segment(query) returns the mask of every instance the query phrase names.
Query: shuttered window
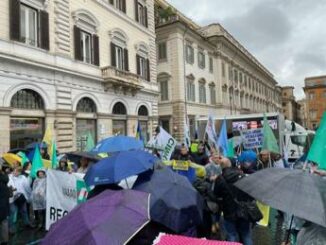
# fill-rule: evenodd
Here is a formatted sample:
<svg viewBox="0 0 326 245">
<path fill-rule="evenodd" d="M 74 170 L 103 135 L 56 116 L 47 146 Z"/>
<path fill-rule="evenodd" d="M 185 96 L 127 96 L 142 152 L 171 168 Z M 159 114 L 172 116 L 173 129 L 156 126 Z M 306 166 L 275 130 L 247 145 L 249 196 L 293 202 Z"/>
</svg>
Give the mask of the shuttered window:
<svg viewBox="0 0 326 245">
<path fill-rule="evenodd" d="M 31 7 L 27 5 L 21 3 L 20 0 L 11 0 L 9 5 L 10 21 L 10 36 L 11 40 L 19 41 L 32 46 L 39 47 L 43 49 L 49 50 L 49 20 L 48 13 Z"/>
<path fill-rule="evenodd" d="M 93 34 L 91 34 L 81 29 L 76 26 L 74 26 L 74 31 L 75 59 L 78 60 L 82 61 L 86 63 L 93 64 L 99 66 L 99 39 L 97 35 Z"/>
<path fill-rule="evenodd" d="M 161 42 L 163 43 L 159 43 L 158 46 L 158 60 L 161 61 L 168 59 L 167 58 L 167 51 L 166 42 Z"/>
<path fill-rule="evenodd" d="M 147 59 L 139 55 L 136 55 L 137 69 L 137 74 L 144 79 L 148 81 L 150 81 L 150 63 L 149 59 Z"/>
<path fill-rule="evenodd" d="M 187 63 L 192 64 L 194 63 L 194 49 L 189 43 L 186 47 L 186 59 Z"/>
<path fill-rule="evenodd" d="M 169 99 L 168 92 L 168 81 L 164 80 L 166 81 L 161 81 L 160 84 L 161 100 L 162 101 L 167 101 Z"/>
<path fill-rule="evenodd" d="M 135 0 L 135 17 L 136 21 L 146 27 L 148 27 L 148 20 L 147 7 L 142 3 L 138 0 Z"/>
<path fill-rule="evenodd" d="M 198 64 L 199 68 L 204 69 L 205 67 L 205 55 L 203 51 L 199 51 L 198 54 Z"/>
<path fill-rule="evenodd" d="M 111 66 L 118 68 L 116 69 L 122 70 L 129 71 L 129 65 L 128 50 L 117 45 L 111 42 Z"/>
</svg>

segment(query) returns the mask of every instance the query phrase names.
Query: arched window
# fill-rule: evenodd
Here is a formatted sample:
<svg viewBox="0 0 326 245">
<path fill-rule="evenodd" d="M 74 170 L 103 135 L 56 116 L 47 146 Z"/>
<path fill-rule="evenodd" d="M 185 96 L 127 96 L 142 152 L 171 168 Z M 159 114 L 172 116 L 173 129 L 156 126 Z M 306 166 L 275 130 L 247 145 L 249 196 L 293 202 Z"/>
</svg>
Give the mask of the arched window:
<svg viewBox="0 0 326 245">
<path fill-rule="evenodd" d="M 96 113 L 96 106 L 93 100 L 89 98 L 85 97 L 83 98 L 78 102 L 77 107 L 77 112 L 90 113 Z"/>
<path fill-rule="evenodd" d="M 12 97 L 11 102 L 11 107 L 19 109 L 26 109 L 43 110 L 44 108 L 44 103 L 42 97 L 36 92 L 32 90 L 28 89 L 24 89 L 19 91 Z"/>
<path fill-rule="evenodd" d="M 148 109 L 144 106 L 143 105 L 141 106 L 140 107 L 138 111 L 138 115 L 141 116 L 148 116 L 149 114 L 148 113 Z"/>
<path fill-rule="evenodd" d="M 127 112 L 126 108 L 124 104 L 120 102 L 118 102 L 114 105 L 112 113 L 118 115 L 126 115 L 127 113 Z"/>
</svg>

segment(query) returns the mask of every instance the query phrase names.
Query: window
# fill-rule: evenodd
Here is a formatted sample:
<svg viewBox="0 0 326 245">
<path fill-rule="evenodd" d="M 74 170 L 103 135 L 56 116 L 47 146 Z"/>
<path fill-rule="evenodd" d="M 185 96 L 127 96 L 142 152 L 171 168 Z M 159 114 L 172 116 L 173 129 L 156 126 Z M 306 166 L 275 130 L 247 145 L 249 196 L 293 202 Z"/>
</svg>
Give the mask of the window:
<svg viewBox="0 0 326 245">
<path fill-rule="evenodd" d="M 186 47 L 186 59 L 187 63 L 192 64 L 194 63 L 194 48 L 189 44 L 187 44 Z"/>
<path fill-rule="evenodd" d="M 92 113 L 96 113 L 96 106 L 93 100 L 89 98 L 85 97 L 86 98 L 83 98 L 78 102 L 77 107 L 77 112 Z"/>
<path fill-rule="evenodd" d="M 80 39 L 81 45 L 80 43 L 81 47 L 82 61 L 87 63 L 91 63 L 91 36 L 90 34 L 83 31 L 81 31 L 81 41 Z"/>
<path fill-rule="evenodd" d="M 226 63 L 222 62 L 222 77 L 225 77 L 225 64 Z"/>
<path fill-rule="evenodd" d="M 43 100 L 40 95 L 36 92 L 32 90 L 28 89 L 24 89 L 19 91 L 12 97 L 11 102 L 11 107 L 19 109 L 24 109 L 43 110 L 44 108 L 44 104 Z"/>
<path fill-rule="evenodd" d="M 38 21 L 37 10 L 34 9 L 21 4 L 20 9 L 20 24 L 21 28 L 20 29 L 20 33 L 21 41 L 29 45 L 36 46 L 37 46 L 37 27 L 38 29 L 37 23 Z"/>
<path fill-rule="evenodd" d="M 241 85 L 243 82 L 243 76 L 241 72 L 239 72 L 239 81 Z"/>
<path fill-rule="evenodd" d="M 205 67 L 205 55 L 203 51 L 199 51 L 198 54 L 198 64 L 199 68 L 204 69 Z"/>
<path fill-rule="evenodd" d="M 247 87 L 247 77 L 248 76 L 244 75 L 244 86 Z"/>
<path fill-rule="evenodd" d="M 159 61 L 164 60 L 168 59 L 167 58 L 167 51 L 166 42 L 161 42 L 163 43 L 159 43 L 158 46 L 158 57 Z"/>
<path fill-rule="evenodd" d="M 114 106 L 112 112 L 113 114 L 118 115 L 126 115 L 127 113 L 127 112 L 126 108 L 124 104 L 120 102 L 117 102 Z"/>
<path fill-rule="evenodd" d="M 161 101 L 165 101 L 169 100 L 168 91 L 168 81 L 161 81 L 160 84 L 161 100 Z"/>
<path fill-rule="evenodd" d="M 95 119 L 86 119 L 78 118 L 76 121 L 76 145 L 77 151 L 87 151 L 87 145 L 88 137 L 92 137 L 91 138 L 94 143 L 96 142 L 96 126 L 97 124 Z"/>
<path fill-rule="evenodd" d="M 212 74 L 213 72 L 213 58 L 211 57 L 209 57 L 209 70 Z"/>
<path fill-rule="evenodd" d="M 283 101 L 282 106 L 285 107 L 286 105 L 285 101 L 284 103 Z"/>
<path fill-rule="evenodd" d="M 137 74 L 144 79 L 148 81 L 150 81 L 150 75 L 149 71 L 150 63 L 149 59 L 147 59 L 139 55 L 136 56 L 137 62 Z"/>
<path fill-rule="evenodd" d="M 160 124 L 164 130 L 168 132 L 169 134 L 170 132 L 170 120 L 168 119 L 160 119 Z"/>
<path fill-rule="evenodd" d="M 314 92 L 310 92 L 309 95 L 309 100 L 314 100 L 315 98 L 315 93 Z"/>
<path fill-rule="evenodd" d="M 10 39 L 16 41 L 22 42 L 28 45 L 39 47 L 43 49 L 49 50 L 49 20 L 48 13 L 42 10 L 36 9 L 24 4 L 17 0 L 9 1 L 10 9 Z"/>
<path fill-rule="evenodd" d="M 125 13 L 126 13 L 126 0 L 108 0 L 108 2 L 116 8 Z"/>
<path fill-rule="evenodd" d="M 114 68 L 115 67 L 120 70 L 129 71 L 128 52 L 128 50 L 117 45 L 111 42 L 111 64 Z"/>
<path fill-rule="evenodd" d="M 232 81 L 233 77 L 233 72 L 231 66 L 229 66 L 229 81 Z"/>
<path fill-rule="evenodd" d="M 202 103 L 206 103 L 206 89 L 205 84 L 204 82 L 200 82 L 199 85 L 199 102 Z"/>
<path fill-rule="evenodd" d="M 139 107 L 138 111 L 138 115 L 141 116 L 148 116 L 149 115 L 148 110 L 146 107 L 147 106 L 143 106 L 143 105 Z"/>
<path fill-rule="evenodd" d="M 210 84 L 209 88 L 210 90 L 210 94 L 211 104 L 214 105 L 216 104 L 216 89 L 214 84 Z"/>
<path fill-rule="evenodd" d="M 238 72 L 235 68 L 234 70 L 234 82 L 237 83 L 238 83 Z"/>
<path fill-rule="evenodd" d="M 191 80 L 188 80 L 187 85 L 187 99 L 188 101 L 195 102 L 196 98 L 195 97 L 195 85 L 193 80 L 189 81 Z"/>
<path fill-rule="evenodd" d="M 136 21 L 143 25 L 144 26 L 148 27 L 148 24 L 147 7 L 146 7 L 138 0 L 136 0 L 135 3 L 135 13 Z"/>
</svg>

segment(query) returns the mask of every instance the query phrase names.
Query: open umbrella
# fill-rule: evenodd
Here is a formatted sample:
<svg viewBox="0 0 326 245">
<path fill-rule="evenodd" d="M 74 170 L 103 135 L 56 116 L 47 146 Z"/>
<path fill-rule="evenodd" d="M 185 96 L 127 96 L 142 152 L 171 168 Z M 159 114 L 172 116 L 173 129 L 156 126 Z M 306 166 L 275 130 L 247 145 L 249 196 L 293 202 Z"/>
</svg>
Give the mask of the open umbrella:
<svg viewBox="0 0 326 245">
<path fill-rule="evenodd" d="M 92 151 L 92 152 L 99 153 L 107 152 L 108 153 L 123 151 L 134 150 L 141 149 L 145 148 L 143 142 L 133 137 L 123 136 L 115 136 L 103 140 L 98 143 Z"/>
<path fill-rule="evenodd" d="M 142 150 L 137 150 L 133 151 L 125 151 L 117 153 L 110 157 L 102 159 L 96 164 L 91 166 L 87 172 L 84 178 L 85 181 L 88 186 L 104 184 L 118 183 L 122 180 L 134 175 L 137 175 L 149 169 L 153 168 L 154 164 L 158 161 L 158 158 Z"/>
<path fill-rule="evenodd" d="M 85 244 L 91 245 L 95 244 L 99 245 L 103 244 L 118 245 L 125 244 L 140 230 L 150 221 L 149 210 L 149 194 L 132 190 L 113 191 L 108 190 L 80 205 L 52 226 L 42 242 L 42 244 L 64 245 Z"/>
<path fill-rule="evenodd" d="M 43 143 L 36 142 L 32 142 L 34 143 L 31 143 L 24 148 L 27 150 L 34 150 L 37 145 L 38 145 L 40 149 L 46 149 L 47 147 L 46 143 L 42 142 Z"/>
<path fill-rule="evenodd" d="M 301 170 L 296 170 L 277 168 L 269 168 L 257 172 L 246 177 L 236 182 L 235 186 L 247 193 L 256 199 L 272 207 L 285 212 L 320 225 L 326 227 L 326 180 L 319 176 L 317 176 Z"/>
<path fill-rule="evenodd" d="M 12 166 L 17 163 L 21 164 L 22 158 L 15 154 L 11 153 L 7 153 L 3 154 L 2 158 L 9 164 Z"/>
<path fill-rule="evenodd" d="M 69 152 L 71 153 L 66 153 L 66 155 L 67 159 L 75 163 L 77 163 L 79 162 L 81 158 L 85 158 L 92 162 L 97 162 L 102 159 L 102 158 L 98 156 L 95 154 L 87 152 Z"/>
<path fill-rule="evenodd" d="M 202 215 L 203 205 L 202 200 L 199 194 L 185 177 L 173 172 L 173 171 L 166 167 L 162 169 L 158 169 L 154 171 L 151 177 L 149 176 L 148 171 L 140 175 L 134 185 L 133 189 L 151 193 L 151 198 L 150 211 L 152 220 L 157 222 L 178 233 L 187 231 L 190 228 L 194 227 L 202 222 Z"/>
</svg>

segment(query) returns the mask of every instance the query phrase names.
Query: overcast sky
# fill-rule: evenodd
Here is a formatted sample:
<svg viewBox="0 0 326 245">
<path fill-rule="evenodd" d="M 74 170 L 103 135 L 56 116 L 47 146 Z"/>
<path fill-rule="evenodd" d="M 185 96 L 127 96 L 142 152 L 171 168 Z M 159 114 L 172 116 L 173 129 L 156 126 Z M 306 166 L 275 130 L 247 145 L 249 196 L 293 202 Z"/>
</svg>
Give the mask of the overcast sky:
<svg viewBox="0 0 326 245">
<path fill-rule="evenodd" d="M 232 0 L 228 1 L 224 0 L 167 0 L 174 6 L 190 18 L 201 25 L 206 25 L 212 23 L 220 23 L 249 51 L 269 70 L 273 73 L 276 80 L 282 85 L 291 85 L 295 86 L 295 94 L 297 99 L 304 98 L 304 93 L 302 89 L 304 85 L 304 78 L 308 76 L 313 76 L 326 74 L 326 0 Z"/>
</svg>

